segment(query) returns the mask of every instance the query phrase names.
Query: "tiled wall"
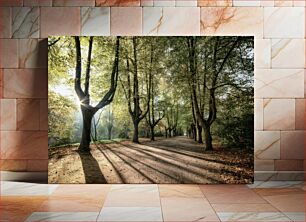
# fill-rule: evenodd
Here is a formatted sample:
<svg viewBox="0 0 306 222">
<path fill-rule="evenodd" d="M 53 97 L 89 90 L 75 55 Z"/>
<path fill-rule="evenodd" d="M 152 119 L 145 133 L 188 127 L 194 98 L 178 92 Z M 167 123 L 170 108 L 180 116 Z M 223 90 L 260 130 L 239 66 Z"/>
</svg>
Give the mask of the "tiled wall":
<svg viewBox="0 0 306 222">
<path fill-rule="evenodd" d="M 305 70 L 305 0 L 297 0 L 175 0 L 52 0 L 0 0 L 0 57 L 1 153 L 1 170 L 16 171 L 47 171 L 47 42 L 44 38 L 50 35 L 255 35 L 255 69 L 255 105 L 255 161 L 256 179 L 289 180 L 302 179 L 304 156 L 304 140 L 305 92 L 304 88 Z"/>
</svg>

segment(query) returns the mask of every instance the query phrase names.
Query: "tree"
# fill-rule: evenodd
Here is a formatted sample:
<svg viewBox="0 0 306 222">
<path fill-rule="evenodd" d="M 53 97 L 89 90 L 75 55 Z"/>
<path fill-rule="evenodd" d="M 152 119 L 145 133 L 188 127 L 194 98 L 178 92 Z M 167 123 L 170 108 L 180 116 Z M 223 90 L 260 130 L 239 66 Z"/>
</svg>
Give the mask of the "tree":
<svg viewBox="0 0 306 222">
<path fill-rule="evenodd" d="M 132 58 L 128 58 L 128 54 L 126 59 L 127 77 L 127 90 L 126 90 L 124 85 L 122 84 L 125 94 L 127 100 L 128 108 L 129 113 L 132 119 L 134 130 L 133 137 L 132 141 L 135 143 L 139 143 L 139 137 L 138 139 L 139 131 L 139 124 L 141 120 L 145 117 L 149 110 L 149 101 L 151 88 L 151 80 L 149 80 L 147 88 L 148 93 L 147 98 L 146 110 L 143 112 L 140 106 L 139 80 L 138 72 L 137 45 L 137 37 L 132 37 Z M 130 61 L 132 62 L 133 68 L 130 68 Z M 131 74 L 132 76 L 132 83 L 131 80 Z"/>
<path fill-rule="evenodd" d="M 111 76 L 111 84 L 109 89 L 107 92 L 96 106 L 90 105 L 90 96 L 89 92 L 90 82 L 90 77 L 91 65 L 93 42 L 93 37 L 90 37 L 89 42 L 88 55 L 87 60 L 87 64 L 85 78 L 84 91 L 81 86 L 82 64 L 81 49 L 81 45 L 79 37 L 74 37 L 75 41 L 76 55 L 76 61 L 75 74 L 74 85 L 75 91 L 79 99 L 83 120 L 82 138 L 78 149 L 82 152 L 89 152 L 90 150 L 89 146 L 91 141 L 91 127 L 92 119 L 96 112 L 101 109 L 110 104 L 114 97 L 116 91 L 119 72 L 118 68 L 119 66 L 119 53 L 120 39 L 121 38 L 117 37 L 115 47 L 115 54 Z"/>
</svg>

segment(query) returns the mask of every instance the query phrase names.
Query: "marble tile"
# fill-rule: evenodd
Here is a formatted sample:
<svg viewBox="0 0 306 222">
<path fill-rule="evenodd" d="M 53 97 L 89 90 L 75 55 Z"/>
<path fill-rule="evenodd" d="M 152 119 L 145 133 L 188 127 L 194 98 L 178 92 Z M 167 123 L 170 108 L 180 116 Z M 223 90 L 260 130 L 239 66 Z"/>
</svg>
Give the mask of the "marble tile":
<svg viewBox="0 0 306 222">
<path fill-rule="evenodd" d="M 42 212 L 96 212 L 100 211 L 103 205 L 104 199 L 102 198 L 97 198 L 93 199 L 89 197 L 83 196 L 62 196 L 64 197 L 56 196 L 51 196 L 46 200 L 44 201 L 37 211 Z"/>
<path fill-rule="evenodd" d="M 293 6 L 298 7 L 305 7 L 306 6 L 306 2 L 303 0 L 293 0 Z"/>
<path fill-rule="evenodd" d="M 280 171 L 303 171 L 304 169 L 304 161 L 302 160 L 275 160 L 275 170 Z"/>
<path fill-rule="evenodd" d="M 255 139 L 254 150 L 255 154 L 254 154 L 256 159 L 280 159 L 280 132 L 278 131 L 256 131 L 255 134 Z"/>
<path fill-rule="evenodd" d="M 4 196 L 46 196 L 52 194 L 54 190 L 58 187 L 58 185 L 52 184 L 41 184 L 29 183 L 17 182 L 5 181 L 1 181 L 1 187 L 0 185 L 1 191 L 1 198 Z"/>
<path fill-rule="evenodd" d="M 18 99 L 17 102 L 17 130 L 39 130 L 39 115 L 40 101 L 36 99 Z"/>
<path fill-rule="evenodd" d="M 128 222 L 132 221 L 134 222 L 139 221 L 143 222 L 147 221 L 151 222 L 156 221 L 163 221 L 162 216 L 161 208 L 159 207 L 103 207 L 97 220 L 98 221 L 128 221 Z"/>
<path fill-rule="evenodd" d="M 257 188 L 302 188 L 304 184 L 304 182 L 302 181 L 254 181 L 254 184 L 246 185 L 252 189 Z"/>
<path fill-rule="evenodd" d="M 111 35 L 141 35 L 142 31 L 142 8 L 140 7 L 112 7 L 111 10 Z"/>
<path fill-rule="evenodd" d="M 24 4 L 24 6 L 52 6 L 52 0 L 23 0 Z"/>
<path fill-rule="evenodd" d="M 159 7 L 143 7 L 143 34 L 146 35 L 200 35 L 200 9 L 196 7 L 163 7 L 165 8 Z M 191 13 L 194 16 L 190 17 Z"/>
<path fill-rule="evenodd" d="M 4 82 L 4 89 L 3 94 L 5 98 L 47 98 L 47 69 L 6 69 L 3 74 Z"/>
<path fill-rule="evenodd" d="M 96 219 L 98 216 L 99 212 L 34 212 L 25 220 L 28 221 L 55 221 L 96 221 Z"/>
<path fill-rule="evenodd" d="M 274 6 L 277 7 L 289 7 L 293 6 L 293 0 L 274 0 Z"/>
<path fill-rule="evenodd" d="M 304 171 L 256 171 L 254 175 L 254 180 L 257 181 L 303 181 L 304 179 Z"/>
<path fill-rule="evenodd" d="M 197 0 L 176 0 L 175 4 L 176 6 L 189 7 L 196 7 L 197 5 Z"/>
<path fill-rule="evenodd" d="M 212 204 L 212 206 L 216 212 L 220 213 L 223 212 L 264 212 L 277 212 L 278 210 L 270 204 L 266 203 L 261 203 L 263 204 Z"/>
<path fill-rule="evenodd" d="M 1 113 L 0 129 L 3 130 L 9 131 L 12 130 L 16 130 L 16 100 L 14 99 L 1 99 L 0 102 L 0 115 Z"/>
<path fill-rule="evenodd" d="M 303 191 L 299 189 L 273 189 L 273 191 L 264 191 L 265 193 L 261 191 L 257 191 L 259 194 L 263 196 L 263 198 L 276 208 L 282 212 L 303 212 L 305 209 L 305 195 L 304 191 Z"/>
<path fill-rule="evenodd" d="M 167 7 L 175 6 L 175 4 L 176 0 L 153 0 L 153 3 L 154 7 L 165 7 L 169 6 Z"/>
<path fill-rule="evenodd" d="M 23 0 L 0 0 L 0 7 L 15 6 L 22 6 L 23 4 Z"/>
<path fill-rule="evenodd" d="M 303 131 L 282 131 L 281 134 L 281 159 L 293 159 L 297 160 L 300 159 L 304 159 L 304 150 L 305 144 L 304 140 L 305 136 L 305 132 Z"/>
<path fill-rule="evenodd" d="M 305 212 L 281 212 L 284 214 L 290 219 L 295 222 L 305 221 Z"/>
<path fill-rule="evenodd" d="M 261 2 L 260 0 L 233 0 L 233 5 L 234 7 L 238 7 L 242 6 L 249 7 L 255 6 L 258 7 L 260 6 Z"/>
<path fill-rule="evenodd" d="M 154 2 L 154 0 L 141 0 L 140 4 L 142 4 L 140 5 L 146 7 L 149 6 L 153 6 Z"/>
<path fill-rule="evenodd" d="M 273 171 L 274 169 L 274 160 L 261 160 L 255 159 L 254 164 L 254 170 L 257 171 Z"/>
<path fill-rule="evenodd" d="M 1 138 L 5 138 L 5 140 L 1 140 L 1 156 L 5 159 L 48 159 L 48 137 L 47 132 L 41 131 L 1 131 Z"/>
<path fill-rule="evenodd" d="M 0 49 L 1 47 L 0 54 L 0 68 L 18 68 L 18 40 L 14 39 L 0 39 Z"/>
<path fill-rule="evenodd" d="M 82 185 L 74 184 L 61 184 L 55 191 L 52 195 L 54 197 L 67 197 L 65 196 L 72 197 L 86 197 L 92 199 L 102 199 L 104 200 L 106 196 L 109 192 L 111 187 L 111 185 L 105 184 L 98 184 L 100 185 L 92 184 L 80 184 Z"/>
<path fill-rule="evenodd" d="M 19 42 L 19 68 L 47 68 L 48 58 L 48 43 L 46 39 L 20 39 Z"/>
<path fill-rule="evenodd" d="M 207 200 L 203 198 L 186 198 L 169 197 L 165 198 L 161 198 L 161 202 L 163 214 L 163 218 L 165 222 L 182 221 L 186 222 L 187 221 L 219 221 L 219 220 L 215 213 L 213 209 Z"/>
<path fill-rule="evenodd" d="M 39 126 L 40 130 L 48 130 L 48 100 L 46 99 L 42 99 L 40 100 L 39 117 Z"/>
<path fill-rule="evenodd" d="M 16 160 L 2 159 L 4 160 L 0 160 L 0 170 L 3 171 L 13 171 L 17 172 L 22 171 L 26 171 L 27 169 L 27 161 L 25 160 Z"/>
<path fill-rule="evenodd" d="M 304 98 L 304 69 L 257 69 L 255 77 L 255 92 L 256 98 Z M 293 86 L 295 87 L 288 87 Z"/>
<path fill-rule="evenodd" d="M 10 38 L 11 36 L 11 8 L 9 7 L 0 7 L 0 38 Z"/>
<path fill-rule="evenodd" d="M 46 160 L 27 160 L 27 171 L 32 172 L 47 172 L 48 170 L 48 159 L 44 159 Z"/>
<path fill-rule="evenodd" d="M 259 7 L 201 7 L 201 34 L 204 35 L 253 35 L 257 38 L 261 38 L 263 35 L 263 9 Z"/>
<path fill-rule="evenodd" d="M 261 6 L 268 7 L 273 7 L 274 5 L 274 0 L 261 0 Z"/>
<path fill-rule="evenodd" d="M 254 124 L 255 130 L 263 130 L 263 99 L 255 99 L 254 108 L 255 120 Z"/>
<path fill-rule="evenodd" d="M 257 68 L 271 68 L 271 40 L 269 39 L 255 39 L 255 44 L 254 49 L 255 53 L 254 62 L 254 67 Z"/>
<path fill-rule="evenodd" d="M 113 185 L 105 200 L 104 207 L 159 207 L 160 205 L 160 201 L 159 196 L 158 189 L 157 185 Z"/>
<path fill-rule="evenodd" d="M 296 99 L 295 102 L 295 129 L 298 130 L 304 130 L 305 128 L 305 99 Z"/>
<path fill-rule="evenodd" d="M 18 197 L 11 197 L 1 196 L 0 201 L 0 221 L 25 221 L 28 216 L 39 207 L 39 206 L 46 197 L 26 197 L 22 196 Z"/>
<path fill-rule="evenodd" d="M 200 187 L 205 196 L 211 204 L 215 204 L 219 203 L 226 204 L 233 204 L 237 203 L 243 204 L 241 203 L 249 204 L 253 203 L 254 204 L 266 203 L 266 201 L 264 200 L 257 194 L 252 190 L 250 189 L 245 185 L 223 185 L 219 184 L 221 185 L 211 185 L 207 186 L 203 185 L 200 185 Z"/>
<path fill-rule="evenodd" d="M 42 38 L 46 38 L 51 35 L 57 35 L 55 36 L 66 35 L 80 35 L 81 22 L 80 17 L 80 8 L 76 7 L 42 7 L 41 10 L 41 36 Z M 60 25 L 57 24 L 62 24 Z"/>
<path fill-rule="evenodd" d="M 82 7 L 81 10 L 81 35 L 94 36 L 99 36 L 110 35 L 110 8 L 108 7 Z"/>
<path fill-rule="evenodd" d="M 12 12 L 12 37 L 15 38 L 38 38 L 39 36 L 39 8 L 37 7 L 13 7 Z"/>
<path fill-rule="evenodd" d="M 221 212 L 223 213 L 218 213 L 219 218 L 223 221 L 263 221 L 267 222 L 270 221 L 274 221 L 278 222 L 283 221 L 289 222 L 291 220 L 283 214 L 279 212 L 258 212 L 260 213 L 254 212 L 241 212 L 237 213 L 233 212 Z"/>
<path fill-rule="evenodd" d="M 215 6 L 224 7 L 232 6 L 233 5 L 232 0 L 198 0 L 198 6 L 207 7 L 211 7 Z"/>
<path fill-rule="evenodd" d="M 96 0 L 96 6 L 124 6 L 122 7 L 131 6 L 140 6 L 140 0 Z"/>
<path fill-rule="evenodd" d="M 158 185 L 159 189 L 159 193 L 161 198 L 171 197 L 190 198 L 203 198 L 204 196 L 200 189 L 197 185 L 178 185 L 173 184 L 169 185 Z"/>
<path fill-rule="evenodd" d="M 4 98 L 3 97 L 3 69 L 0 69 L 0 99 Z"/>
<path fill-rule="evenodd" d="M 264 130 L 288 130 L 295 129 L 295 100 L 293 99 L 264 99 Z"/>
<path fill-rule="evenodd" d="M 264 37 L 267 38 L 304 38 L 305 24 L 305 9 L 298 7 L 265 7 L 264 10 Z"/>
<path fill-rule="evenodd" d="M 53 6 L 62 6 L 66 7 L 73 6 L 95 6 L 95 0 L 53 0 Z"/>
<path fill-rule="evenodd" d="M 304 68 L 305 66 L 305 40 L 303 39 L 272 39 L 272 68 Z M 294 59 L 291 59 L 292 55 L 294 55 Z"/>
</svg>

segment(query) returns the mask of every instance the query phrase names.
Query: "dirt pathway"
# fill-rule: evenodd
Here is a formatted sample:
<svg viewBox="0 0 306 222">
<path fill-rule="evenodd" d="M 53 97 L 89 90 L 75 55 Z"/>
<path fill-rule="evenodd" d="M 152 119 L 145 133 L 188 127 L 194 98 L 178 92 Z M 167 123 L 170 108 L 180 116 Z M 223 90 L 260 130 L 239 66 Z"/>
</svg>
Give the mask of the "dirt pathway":
<svg viewBox="0 0 306 222">
<path fill-rule="evenodd" d="M 205 152 L 203 146 L 188 138 L 184 137 L 173 137 L 175 138 L 161 139 L 152 142 L 145 139 L 141 141 L 141 144 L 135 144 L 128 141 L 105 144 L 92 145 L 91 155 L 79 155 L 76 151 L 76 147 L 56 149 L 54 152 L 50 152 L 49 171 L 49 182 L 52 183 L 206 183 L 248 183 L 252 181 L 253 173 L 252 165 L 253 157 L 252 152 L 247 153 L 243 153 L 230 150 L 226 151 L 222 150 L 211 152 Z"/>
</svg>

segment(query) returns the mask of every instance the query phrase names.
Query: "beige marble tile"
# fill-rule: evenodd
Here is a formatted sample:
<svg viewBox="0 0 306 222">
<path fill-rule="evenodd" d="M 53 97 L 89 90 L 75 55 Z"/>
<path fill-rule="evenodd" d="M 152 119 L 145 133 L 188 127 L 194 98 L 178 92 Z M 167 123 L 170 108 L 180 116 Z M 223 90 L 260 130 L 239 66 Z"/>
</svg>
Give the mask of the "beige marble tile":
<svg viewBox="0 0 306 222">
<path fill-rule="evenodd" d="M 197 0 L 176 0 L 176 6 L 189 7 L 196 7 L 197 5 Z"/>
<path fill-rule="evenodd" d="M 305 131 L 282 131 L 281 134 L 281 159 L 304 159 L 304 147 L 305 143 L 304 141 L 305 135 Z"/>
<path fill-rule="evenodd" d="M 51 35 L 59 36 L 62 35 L 80 35 L 81 22 L 80 19 L 80 8 L 78 7 L 42 7 L 41 10 L 41 34 L 40 34 L 42 38 L 46 38 Z"/>
<path fill-rule="evenodd" d="M 283 221 L 288 222 L 291 220 L 283 214 L 279 212 L 237 212 L 239 213 L 231 212 L 221 212 L 223 213 L 218 213 L 218 215 L 222 222 L 223 221 L 230 221 L 234 222 L 239 221 L 266 221 L 264 222 L 272 221 L 279 222 Z"/>
<path fill-rule="evenodd" d="M 11 36 L 11 15 L 12 17 L 11 8 L 9 7 L 0 7 L 0 38 L 10 38 Z"/>
<path fill-rule="evenodd" d="M 270 6 L 271 7 L 275 6 L 274 5 L 274 0 L 261 0 L 261 6 L 268 7 Z"/>
<path fill-rule="evenodd" d="M 47 54 L 48 56 L 48 43 L 46 39 L 20 39 L 19 42 L 19 68 L 47 68 L 48 59 Z"/>
<path fill-rule="evenodd" d="M 32 131 L 1 131 L 1 138 L 6 138 L 1 140 L 1 156 L 5 159 L 48 159 L 48 136 L 47 131 L 42 131 L 38 132 Z"/>
<path fill-rule="evenodd" d="M 17 130 L 39 130 L 39 115 L 40 101 L 36 99 L 18 99 L 17 102 Z"/>
<path fill-rule="evenodd" d="M 0 49 L 1 47 L 0 54 L 0 68 L 18 68 L 18 40 L 14 39 L 0 39 Z"/>
<path fill-rule="evenodd" d="M 71 6 L 95 6 L 95 0 L 53 0 L 53 6 L 62 6 L 66 7 Z"/>
<path fill-rule="evenodd" d="M 254 57 L 254 67 L 257 68 L 271 68 L 271 40 L 269 39 L 255 39 L 254 52 L 255 50 Z"/>
<path fill-rule="evenodd" d="M 264 99 L 264 130 L 291 130 L 295 129 L 295 100 L 293 99 Z"/>
<path fill-rule="evenodd" d="M 305 66 L 305 40 L 303 39 L 272 39 L 272 68 L 304 68 Z M 294 59 L 292 59 L 292 56 L 294 56 Z"/>
<path fill-rule="evenodd" d="M 267 38 L 304 38 L 305 24 L 305 9 L 298 7 L 265 7 L 264 10 L 264 37 Z"/>
<path fill-rule="evenodd" d="M 231 6 L 233 5 L 233 1 L 231 0 L 198 0 L 198 6 L 207 7 L 217 6 L 222 7 L 226 7 Z"/>
<path fill-rule="evenodd" d="M 256 98 L 304 98 L 304 69 L 257 69 L 255 77 L 255 94 Z"/>
<path fill-rule="evenodd" d="M 260 0 L 233 0 L 233 5 L 234 7 L 238 7 L 242 6 L 249 7 L 255 6 L 258 7 L 260 6 L 261 2 Z"/>
<path fill-rule="evenodd" d="M 256 159 L 261 159 L 265 160 L 266 159 L 270 160 L 273 159 L 280 159 L 280 132 L 278 131 L 256 131 L 255 134 L 255 139 L 254 144 L 255 142 L 254 150 Z"/>
<path fill-rule="evenodd" d="M 212 206 L 216 212 L 277 212 L 278 210 L 270 204 L 266 203 L 263 203 L 259 204 L 212 204 Z"/>
<path fill-rule="evenodd" d="M 161 222 L 163 221 L 161 209 L 160 207 L 103 207 L 101 211 L 97 220 L 98 221 L 122 221 L 131 222 L 131 221 L 135 222 L 139 221 L 140 222 L 153 222 L 157 221 Z"/>
<path fill-rule="evenodd" d="M 263 99 L 255 99 L 254 108 L 255 121 L 254 124 L 255 130 L 263 130 Z"/>
<path fill-rule="evenodd" d="M 47 69 L 40 69 L 5 69 L 3 74 L 4 84 L 3 94 L 5 98 L 47 98 Z"/>
<path fill-rule="evenodd" d="M 16 130 L 16 100 L 14 99 L 1 99 L 0 102 L 0 111 L 1 116 L 0 127 L 1 130 Z"/>
<path fill-rule="evenodd" d="M 197 185 L 178 185 L 173 184 L 169 185 L 158 185 L 159 189 L 159 193 L 161 198 L 179 197 L 180 198 L 204 198 L 204 196 L 200 189 Z"/>
<path fill-rule="evenodd" d="M 196 7 L 163 7 L 165 8 L 159 7 L 143 7 L 143 34 L 146 35 L 200 35 L 200 9 Z"/>
<path fill-rule="evenodd" d="M 12 37 L 15 38 L 38 38 L 39 36 L 39 20 L 40 22 L 39 8 L 37 7 L 13 7 L 12 12 Z"/>
<path fill-rule="evenodd" d="M 305 128 L 305 99 L 296 99 L 295 102 L 295 129 L 298 130 L 304 130 Z"/>
<path fill-rule="evenodd" d="M 201 7 L 201 34 L 204 35 L 253 35 L 257 38 L 261 38 L 263 35 L 263 9 L 259 7 Z"/>
<path fill-rule="evenodd" d="M 175 4 L 176 0 L 153 0 L 153 6 L 156 7 L 163 7 L 167 6 L 165 7 L 171 6 L 175 6 Z"/>
<path fill-rule="evenodd" d="M 158 189 L 157 185 L 113 185 L 109 193 L 106 198 L 104 205 L 104 207 L 159 207 L 160 205 L 160 201 L 159 196 Z"/>
<path fill-rule="evenodd" d="M 111 35 L 141 35 L 142 33 L 142 8 L 140 7 L 112 7 L 111 10 Z"/>
<path fill-rule="evenodd" d="M 293 0 L 293 5 L 296 7 L 305 7 L 306 6 L 306 2 L 303 0 Z"/>
<path fill-rule="evenodd" d="M 266 201 L 262 199 L 259 195 L 245 185 L 230 185 L 228 184 L 224 185 L 220 184 L 218 185 L 200 185 L 200 187 L 205 196 L 211 204 L 233 204 L 237 203 L 242 204 L 249 204 L 266 203 Z"/>
<path fill-rule="evenodd" d="M 141 6 L 153 6 L 154 2 L 154 0 L 141 0 Z"/>
<path fill-rule="evenodd" d="M 161 202 L 163 213 L 163 218 L 165 222 L 170 221 L 168 222 L 178 221 L 176 222 L 182 221 L 186 222 L 187 221 L 219 221 L 219 220 L 215 213 L 213 209 L 207 200 L 203 198 L 179 198 L 172 197 L 168 198 L 161 198 Z"/>
<path fill-rule="evenodd" d="M 293 6 L 293 0 L 274 0 L 274 6 L 277 7 L 289 7 Z"/>
<path fill-rule="evenodd" d="M 110 8 L 108 7 L 82 7 L 81 10 L 81 35 L 94 36 L 99 36 L 110 35 Z"/>
<path fill-rule="evenodd" d="M 254 164 L 254 170 L 257 171 L 273 171 L 274 169 L 274 160 L 261 160 L 255 159 Z"/>
</svg>

